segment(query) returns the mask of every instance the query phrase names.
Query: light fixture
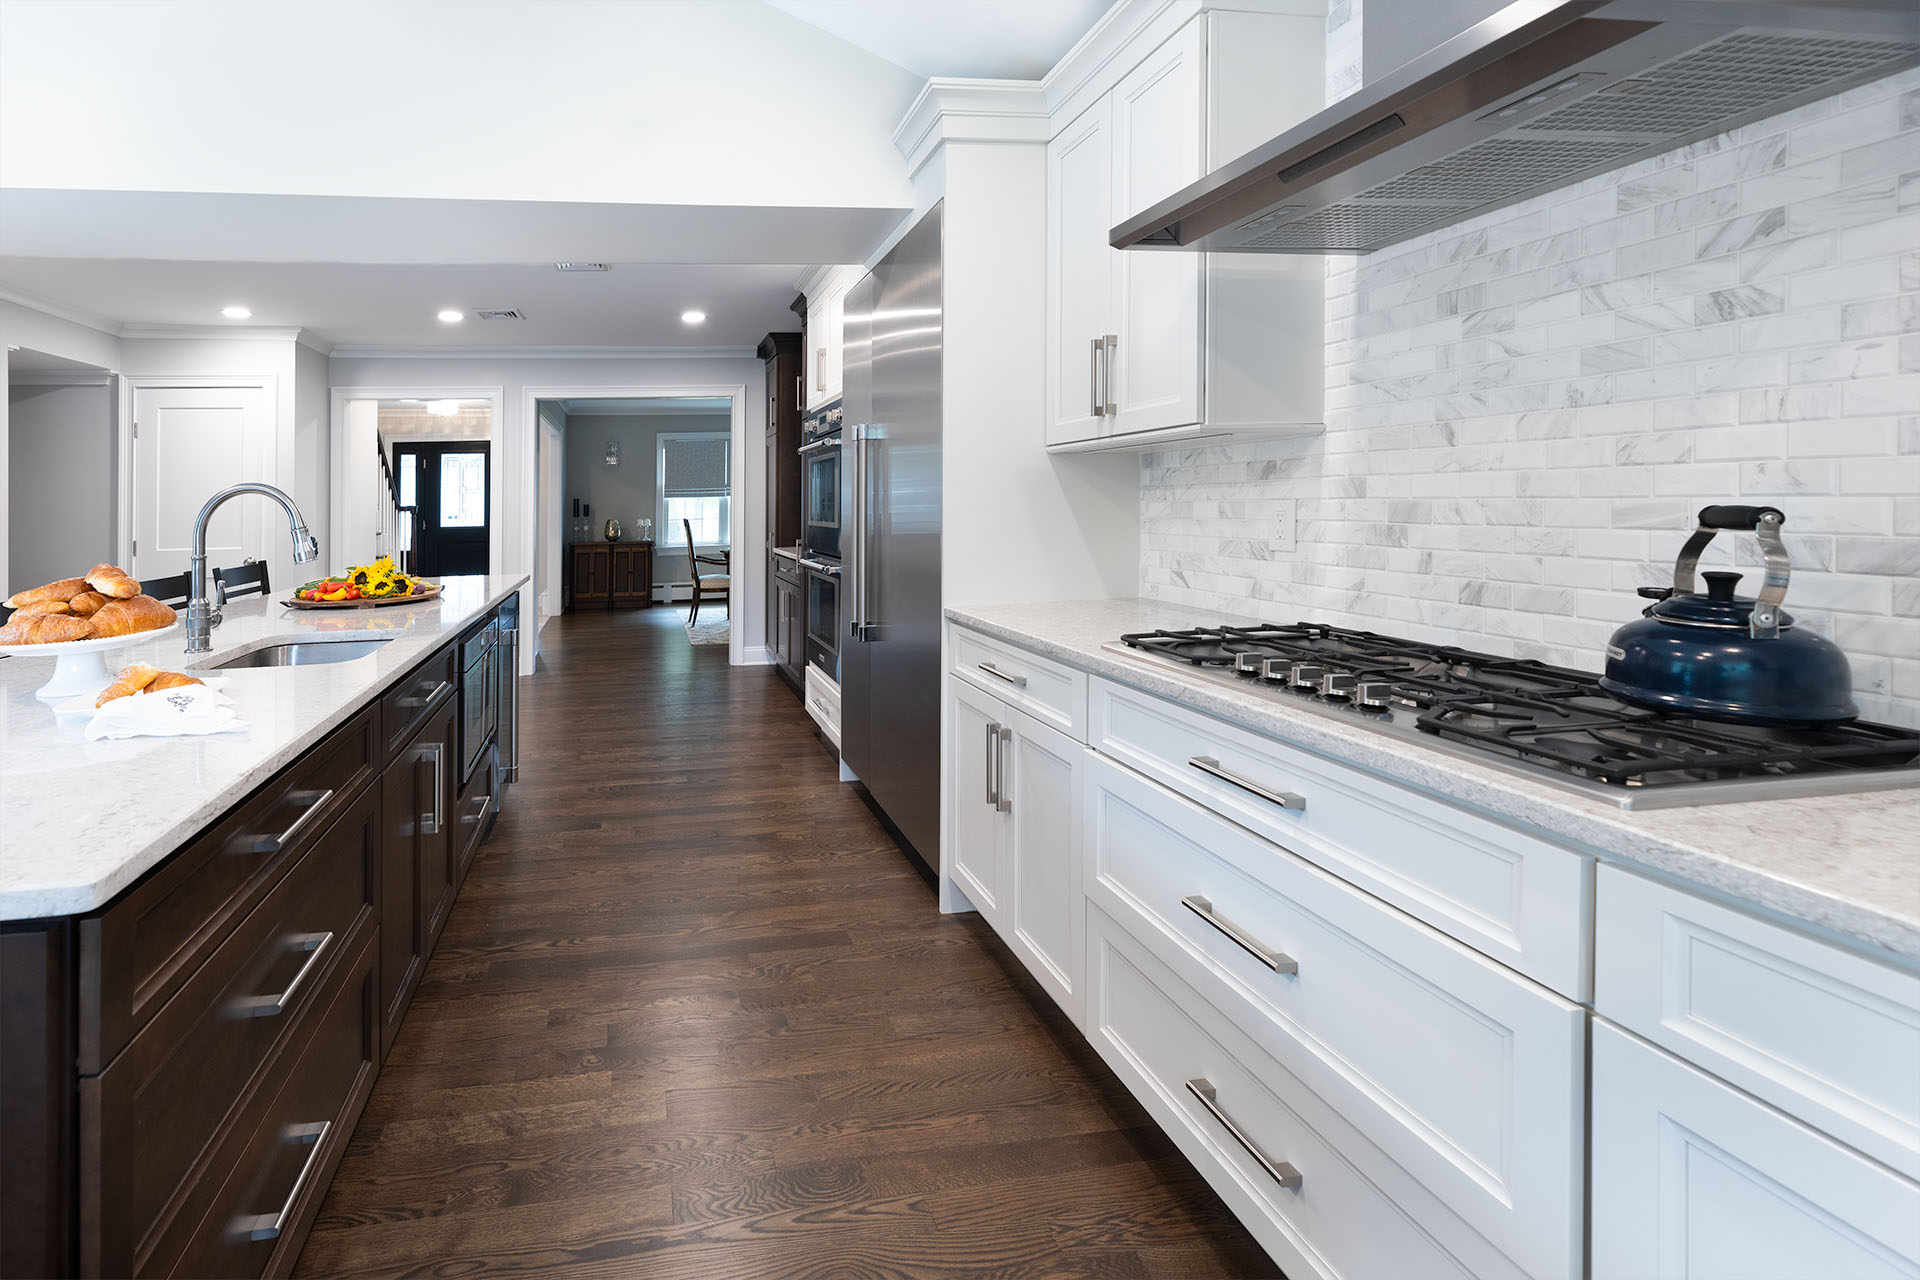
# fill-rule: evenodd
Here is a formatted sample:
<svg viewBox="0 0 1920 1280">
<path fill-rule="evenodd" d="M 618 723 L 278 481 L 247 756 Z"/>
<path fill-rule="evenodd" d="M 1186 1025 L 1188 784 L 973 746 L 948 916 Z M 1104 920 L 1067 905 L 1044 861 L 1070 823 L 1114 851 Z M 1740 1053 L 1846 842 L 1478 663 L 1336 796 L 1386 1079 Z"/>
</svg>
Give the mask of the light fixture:
<svg viewBox="0 0 1920 1280">
<path fill-rule="evenodd" d="M 222 308 L 221 314 L 228 319 L 243 320 L 251 317 L 253 313 L 248 307 L 237 305 L 230 305 Z"/>
<path fill-rule="evenodd" d="M 700 325 L 706 321 L 707 316 L 705 312 L 695 309 L 691 309 L 683 312 L 680 318 L 683 324 L 690 325 Z"/>
<path fill-rule="evenodd" d="M 620 459 L 620 446 L 618 441 L 610 439 L 607 443 L 604 462 L 609 467 L 618 467 Z"/>
<path fill-rule="evenodd" d="M 464 318 L 464 312 L 457 309 L 441 309 L 437 314 L 437 318 L 444 323 L 460 323 Z"/>
<path fill-rule="evenodd" d="M 428 401 L 426 407 L 429 413 L 436 416 L 456 416 L 462 408 L 462 402 L 457 399 L 441 399 Z"/>
</svg>

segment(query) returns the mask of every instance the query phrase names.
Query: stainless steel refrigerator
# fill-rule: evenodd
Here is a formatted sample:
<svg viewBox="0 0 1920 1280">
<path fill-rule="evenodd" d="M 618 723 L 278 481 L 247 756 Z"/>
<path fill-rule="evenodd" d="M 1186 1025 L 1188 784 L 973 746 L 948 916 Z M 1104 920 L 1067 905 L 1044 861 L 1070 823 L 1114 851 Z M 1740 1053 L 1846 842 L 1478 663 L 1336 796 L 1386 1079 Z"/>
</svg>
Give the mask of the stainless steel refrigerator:
<svg viewBox="0 0 1920 1280">
<path fill-rule="evenodd" d="M 925 863 L 938 862 L 939 821 L 942 472 L 943 205 L 935 205 L 848 295 L 844 309 L 843 542 L 846 628 L 842 656 L 842 761 Z"/>
</svg>

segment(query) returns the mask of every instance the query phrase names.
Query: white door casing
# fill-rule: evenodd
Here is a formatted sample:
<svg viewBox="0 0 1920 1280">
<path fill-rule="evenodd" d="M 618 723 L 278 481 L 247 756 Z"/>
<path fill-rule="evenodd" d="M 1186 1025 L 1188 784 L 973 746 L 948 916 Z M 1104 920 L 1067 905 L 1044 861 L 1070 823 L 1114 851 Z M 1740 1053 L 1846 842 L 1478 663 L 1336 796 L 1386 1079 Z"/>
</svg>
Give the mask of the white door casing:
<svg viewBox="0 0 1920 1280">
<path fill-rule="evenodd" d="M 138 578 L 153 578 L 187 571 L 190 561 L 193 523 L 202 505 L 216 491 L 242 481 L 270 480 L 276 475 L 273 443 L 274 393 L 271 379 L 209 380 L 192 385 L 129 377 L 129 534 L 124 546 L 128 571 Z M 236 565 L 248 558 L 266 558 L 271 548 L 270 527 L 286 519 L 276 506 L 265 512 L 244 500 L 224 506 L 208 524 L 207 549 L 210 566 Z"/>
</svg>

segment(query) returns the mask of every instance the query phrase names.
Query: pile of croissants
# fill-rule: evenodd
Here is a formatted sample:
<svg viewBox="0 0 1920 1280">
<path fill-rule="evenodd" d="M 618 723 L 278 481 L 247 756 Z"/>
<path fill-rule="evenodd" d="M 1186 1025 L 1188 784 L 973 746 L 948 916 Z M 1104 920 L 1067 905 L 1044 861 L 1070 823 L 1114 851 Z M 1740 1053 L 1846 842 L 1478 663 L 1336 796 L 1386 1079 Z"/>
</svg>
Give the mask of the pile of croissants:
<svg viewBox="0 0 1920 1280">
<path fill-rule="evenodd" d="M 140 592 L 140 583 L 119 567 L 101 562 L 80 577 L 66 578 L 11 595 L 3 603 L 16 612 L 0 630 L 0 644 L 52 643 L 122 636 L 170 626 L 177 616 L 173 607 Z"/>
</svg>

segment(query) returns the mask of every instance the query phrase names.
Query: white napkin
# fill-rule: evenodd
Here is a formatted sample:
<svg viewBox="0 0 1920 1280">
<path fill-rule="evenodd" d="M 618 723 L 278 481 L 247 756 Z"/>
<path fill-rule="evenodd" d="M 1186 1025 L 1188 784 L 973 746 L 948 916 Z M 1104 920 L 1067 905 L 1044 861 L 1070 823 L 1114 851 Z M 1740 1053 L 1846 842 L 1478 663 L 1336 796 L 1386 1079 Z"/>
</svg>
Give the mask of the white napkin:
<svg viewBox="0 0 1920 1280">
<path fill-rule="evenodd" d="M 95 712 L 84 733 L 89 740 L 114 739 L 142 736 L 183 736 L 247 730 L 250 725 L 239 719 L 231 699 L 217 689 L 192 685 L 155 692 L 143 692 L 113 700 Z"/>
</svg>

